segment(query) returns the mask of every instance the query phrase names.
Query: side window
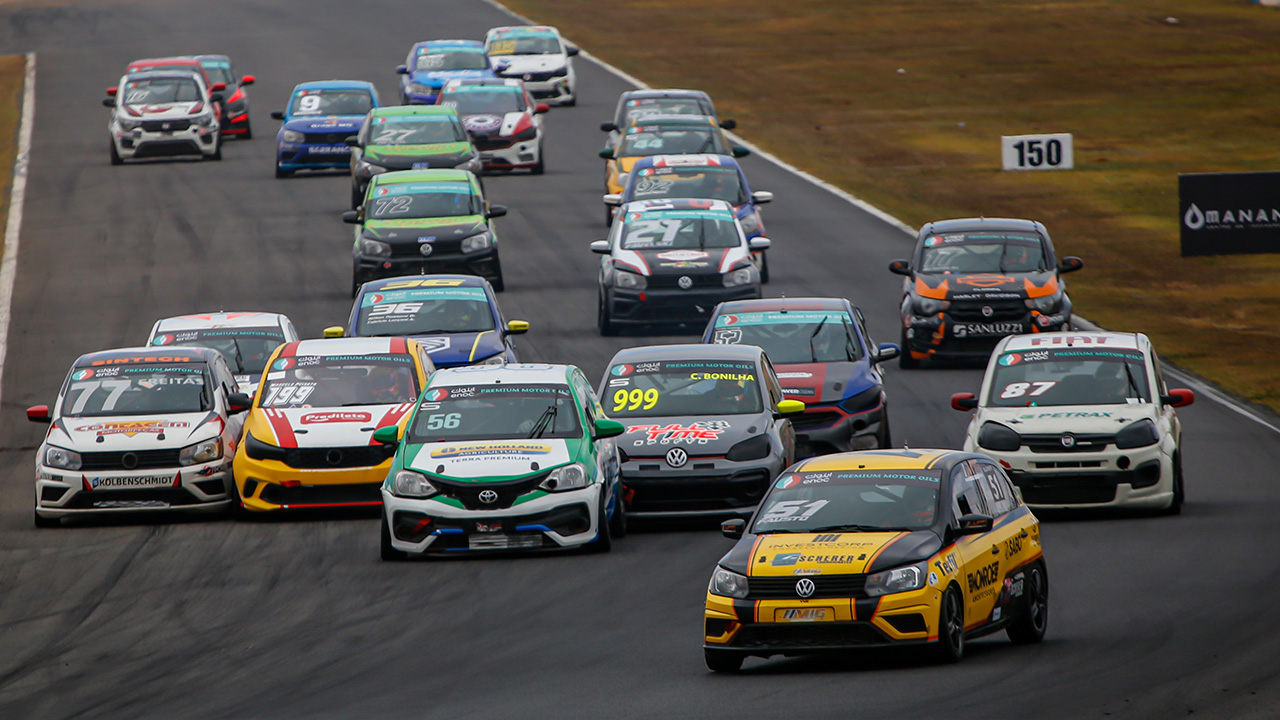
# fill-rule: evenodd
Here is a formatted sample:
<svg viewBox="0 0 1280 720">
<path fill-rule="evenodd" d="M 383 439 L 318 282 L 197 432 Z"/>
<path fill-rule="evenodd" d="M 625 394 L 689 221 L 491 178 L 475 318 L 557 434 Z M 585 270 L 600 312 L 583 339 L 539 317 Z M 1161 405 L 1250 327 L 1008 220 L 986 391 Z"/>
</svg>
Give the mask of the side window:
<svg viewBox="0 0 1280 720">
<path fill-rule="evenodd" d="M 1015 504 L 1012 494 L 995 466 L 985 463 L 979 463 L 980 467 L 983 473 L 985 495 L 992 510 L 993 516 L 1001 516 L 1013 510 Z"/>
<path fill-rule="evenodd" d="M 866 326 L 865 319 L 862 312 L 859 308 L 854 308 L 854 312 L 861 335 L 866 344 L 865 351 L 874 357 L 878 345 L 873 339 Z"/>
<path fill-rule="evenodd" d="M 966 461 L 957 466 L 952 472 L 953 513 L 956 518 L 970 514 L 991 514 L 978 484 L 981 473 L 977 470 L 973 461 Z"/>
<path fill-rule="evenodd" d="M 237 385 L 226 361 L 220 356 L 213 361 L 213 375 L 215 383 L 221 388 L 224 397 L 234 392 L 237 392 Z"/>
<path fill-rule="evenodd" d="M 767 356 L 762 355 L 763 379 L 763 383 L 766 388 L 771 401 L 771 405 L 775 407 L 779 402 L 785 398 L 775 372 Z"/>
<path fill-rule="evenodd" d="M 588 424 L 593 424 L 596 419 L 604 416 L 603 409 L 599 404 L 594 391 L 585 377 L 580 371 L 576 371 L 570 376 L 575 391 L 578 395 Z"/>
</svg>

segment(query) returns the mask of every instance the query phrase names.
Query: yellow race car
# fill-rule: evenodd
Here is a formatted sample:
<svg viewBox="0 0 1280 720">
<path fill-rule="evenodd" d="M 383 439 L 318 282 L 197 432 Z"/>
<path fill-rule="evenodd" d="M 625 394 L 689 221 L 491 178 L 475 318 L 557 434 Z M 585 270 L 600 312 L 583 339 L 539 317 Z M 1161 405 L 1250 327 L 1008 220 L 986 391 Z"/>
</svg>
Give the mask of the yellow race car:
<svg viewBox="0 0 1280 720">
<path fill-rule="evenodd" d="M 749 154 L 748 148 L 731 145 L 713 117 L 684 115 L 654 116 L 638 118 L 624 130 L 618 144 L 598 151 L 599 156 L 605 160 L 605 187 L 608 194 L 621 194 L 627 186 L 628 176 L 638 158 L 657 155 L 673 155 L 710 153 L 743 157 Z M 613 208 L 606 208 L 611 215 Z"/>
<path fill-rule="evenodd" d="M 1023 503 L 1003 470 L 986 455 L 956 451 L 903 449 L 854 452 L 823 456 L 800 462 L 780 474 L 750 520 L 732 519 L 721 525 L 725 535 L 739 540 L 713 571 L 706 598 L 704 655 L 709 668 L 716 672 L 737 672 L 747 656 L 795 655 L 818 651 L 920 643 L 946 662 L 961 659 L 967 639 L 1004 629 L 1015 644 L 1040 642 L 1048 620 L 1048 575 L 1042 553 L 1038 520 Z"/>
<path fill-rule="evenodd" d="M 268 361 L 245 426 L 245 434 L 232 464 L 240 506 L 249 511 L 352 506 L 380 506 L 380 488 L 390 468 L 395 447 L 373 441 L 374 431 L 384 426 L 403 425 L 434 367 L 424 348 L 418 342 L 400 336 L 295 341 L 278 347 Z"/>
</svg>

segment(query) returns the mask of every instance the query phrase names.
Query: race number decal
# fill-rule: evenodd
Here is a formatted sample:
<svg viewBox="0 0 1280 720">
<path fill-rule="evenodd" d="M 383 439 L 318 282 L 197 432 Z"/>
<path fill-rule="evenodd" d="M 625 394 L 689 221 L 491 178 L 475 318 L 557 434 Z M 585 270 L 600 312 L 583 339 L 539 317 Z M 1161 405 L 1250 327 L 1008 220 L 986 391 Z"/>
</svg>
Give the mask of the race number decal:
<svg viewBox="0 0 1280 720">
<path fill-rule="evenodd" d="M 374 214 L 378 216 L 393 214 L 400 214 L 408 212 L 412 203 L 412 197 L 408 195 L 399 195 L 386 198 L 379 198 L 374 201 L 376 206 Z"/>
<path fill-rule="evenodd" d="M 803 521 L 808 519 L 829 502 L 826 498 L 812 501 L 796 500 L 775 502 L 758 521 L 763 523 L 776 522 L 788 522 Z"/>
<path fill-rule="evenodd" d="M 716 344 L 735 345 L 740 343 L 742 338 L 742 333 L 740 328 L 722 328 L 715 331 L 713 342 Z"/>
<path fill-rule="evenodd" d="M 624 246 L 671 246 L 682 225 L 682 221 L 677 219 L 668 219 L 666 220 L 646 220 L 636 221 L 629 224 L 627 237 L 624 242 Z M 655 239 L 655 236 L 660 233 L 662 237 Z"/>
<path fill-rule="evenodd" d="M 298 108 L 298 112 L 303 113 L 313 113 L 318 111 L 321 103 L 321 97 L 318 95 L 305 95 L 300 98 Z"/>
<path fill-rule="evenodd" d="M 268 389 L 268 393 L 261 403 L 261 407 L 301 405 L 315 389 L 315 383 L 287 383 L 285 384 L 274 384 Z"/>
<path fill-rule="evenodd" d="M 455 429 L 460 426 L 461 418 L 461 413 L 453 412 L 455 413 L 435 413 L 428 416 L 426 426 L 427 430 Z"/>
<path fill-rule="evenodd" d="M 403 143 L 416 132 L 414 128 L 398 128 L 387 126 L 380 128 L 377 135 L 374 139 L 374 144 L 385 145 L 393 145 Z"/>
<path fill-rule="evenodd" d="M 423 306 L 423 302 L 410 302 L 406 303 L 388 303 L 374 306 L 368 317 L 373 318 L 395 315 L 413 315 L 419 312 Z"/>
<path fill-rule="evenodd" d="M 659 391 L 654 388 L 642 391 L 638 387 L 629 391 L 622 389 L 617 390 L 613 396 L 614 405 L 613 412 L 617 412 L 625 409 L 633 411 L 639 409 L 650 410 L 655 406 L 659 398 Z"/>
<path fill-rule="evenodd" d="M 1008 384 L 1000 395 L 1001 399 L 1011 399 L 1025 396 L 1032 397 L 1037 397 L 1042 395 L 1056 385 L 1057 381 L 1039 381 L 1035 382 L 1016 382 Z"/>
</svg>

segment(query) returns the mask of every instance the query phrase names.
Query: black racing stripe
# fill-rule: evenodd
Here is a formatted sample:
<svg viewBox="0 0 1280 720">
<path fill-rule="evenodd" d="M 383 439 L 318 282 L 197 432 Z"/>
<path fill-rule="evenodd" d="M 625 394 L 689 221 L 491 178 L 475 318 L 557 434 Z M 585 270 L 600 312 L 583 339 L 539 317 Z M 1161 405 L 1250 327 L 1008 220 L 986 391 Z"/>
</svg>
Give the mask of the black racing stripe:
<svg viewBox="0 0 1280 720">
<path fill-rule="evenodd" d="M 1018 519 L 1020 519 L 1030 514 L 1030 510 L 1027 506 L 1023 505 L 997 519 L 993 524 L 993 530 L 1004 526 Z"/>
<path fill-rule="evenodd" d="M 858 599 L 854 601 L 855 621 L 869 622 L 877 611 L 880 603 L 881 597 L 874 598 Z"/>
<path fill-rule="evenodd" d="M 189 439 L 198 430 L 211 421 L 220 418 L 216 411 L 211 411 L 197 423 L 188 434 Z"/>
<path fill-rule="evenodd" d="M 755 613 L 756 601 L 735 599 L 733 603 L 736 617 L 740 623 L 751 623 L 755 622 Z"/>
</svg>

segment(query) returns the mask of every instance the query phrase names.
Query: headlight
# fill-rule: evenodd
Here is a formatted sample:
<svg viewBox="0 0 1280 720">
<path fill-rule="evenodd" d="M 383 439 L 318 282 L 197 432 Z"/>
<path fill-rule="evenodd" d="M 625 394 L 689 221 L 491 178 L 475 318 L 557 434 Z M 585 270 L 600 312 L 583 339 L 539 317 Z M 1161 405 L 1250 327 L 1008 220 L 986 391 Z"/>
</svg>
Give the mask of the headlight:
<svg viewBox="0 0 1280 720">
<path fill-rule="evenodd" d="M 1021 444 L 1019 434 L 1005 425 L 993 422 L 985 422 L 979 433 L 977 442 L 980 447 L 990 450 L 1003 451 L 1017 451 Z"/>
<path fill-rule="evenodd" d="M 744 576 L 723 568 L 717 567 L 711 578 L 708 588 L 709 592 L 716 595 L 735 598 L 745 598 L 748 593 L 748 579 Z"/>
<path fill-rule="evenodd" d="M 394 477 L 392 485 L 394 494 L 403 497 L 427 498 L 437 494 L 437 490 L 421 473 L 401 469 Z"/>
<path fill-rule="evenodd" d="M 549 74 L 553 77 L 567 77 L 568 73 L 568 66 L 564 65 Z"/>
<path fill-rule="evenodd" d="M 136 120 L 122 117 L 118 117 L 117 120 L 119 126 L 122 130 L 131 131 L 140 127 L 142 122 L 141 120 Z"/>
<path fill-rule="evenodd" d="M 734 444 L 727 453 L 725 459 L 732 461 L 744 461 L 755 460 L 767 457 L 771 450 L 771 443 L 768 435 L 759 435 Z"/>
<path fill-rule="evenodd" d="M 366 238 L 361 238 L 358 242 L 361 254 L 368 257 L 389 257 L 392 251 L 389 244 Z"/>
<path fill-rule="evenodd" d="M 553 492 L 573 490 L 584 488 L 590 484 L 590 479 L 585 467 L 580 462 L 555 468 L 540 485 L 541 489 Z"/>
<path fill-rule="evenodd" d="M 461 169 L 473 172 L 479 172 L 482 167 L 482 164 L 478 156 L 472 155 L 466 160 L 456 165 L 455 164 L 455 169 Z"/>
<path fill-rule="evenodd" d="M 197 125 L 205 127 L 210 126 L 213 122 L 213 117 L 212 113 L 208 113 L 196 117 L 194 121 Z"/>
<path fill-rule="evenodd" d="M 243 445 L 245 453 L 249 458 L 256 460 L 272 460 L 283 461 L 287 455 L 283 448 L 261 441 L 256 438 L 250 433 L 246 433 Z"/>
<path fill-rule="evenodd" d="M 48 467 L 52 467 L 70 470 L 77 470 L 81 468 L 81 458 L 79 454 L 73 451 L 54 446 L 47 446 L 45 450 L 43 464 Z"/>
<path fill-rule="evenodd" d="M 305 134 L 297 131 L 289 130 L 284 130 L 281 137 L 283 142 L 288 143 L 305 143 Z"/>
<path fill-rule="evenodd" d="M 504 353 L 498 353 L 498 354 L 491 356 L 476 364 L 482 365 L 495 366 L 505 365 L 507 361 Z"/>
<path fill-rule="evenodd" d="M 864 590 L 869 597 L 874 597 L 920 589 L 924 586 L 927 573 L 927 563 L 922 562 L 916 564 L 892 569 L 872 574 L 867 577 Z"/>
<path fill-rule="evenodd" d="M 846 412 L 855 413 L 867 410 L 874 407 L 882 402 L 882 388 L 878 386 L 874 386 L 840 402 L 840 405 Z"/>
<path fill-rule="evenodd" d="M 357 164 L 357 172 L 366 176 L 371 176 L 384 173 L 388 171 L 388 168 L 362 160 Z"/>
<path fill-rule="evenodd" d="M 951 302 L 920 297 L 916 296 L 914 299 L 916 314 L 922 316 L 931 316 L 949 308 Z"/>
<path fill-rule="evenodd" d="M 413 83 L 411 82 L 408 87 L 408 92 L 413 94 L 424 95 L 434 94 L 434 89 L 430 86 L 419 83 Z"/>
<path fill-rule="evenodd" d="M 754 281 L 753 269 L 750 267 L 745 267 L 729 272 L 723 276 L 723 285 L 727 288 L 750 284 Z"/>
<path fill-rule="evenodd" d="M 760 227 L 760 217 L 758 211 L 753 211 L 739 221 L 744 235 L 751 235 L 759 231 Z"/>
<path fill-rule="evenodd" d="M 491 232 L 486 231 L 463 239 L 461 243 L 461 251 L 464 253 L 471 253 L 489 249 L 493 246 L 493 237 Z"/>
<path fill-rule="evenodd" d="M 614 277 L 614 287 L 635 290 L 643 290 L 647 288 L 647 279 L 641 275 L 620 270 L 615 270 Z"/>
<path fill-rule="evenodd" d="M 1143 419 L 1126 426 L 1116 434 L 1116 448 L 1121 449 L 1129 449 L 1149 446 L 1159 442 L 1159 435 L 1155 424 L 1149 419 Z"/>
<path fill-rule="evenodd" d="M 1042 313 L 1054 313 L 1060 310 L 1063 297 L 1062 291 L 1058 291 L 1050 295 L 1033 299 L 1028 299 L 1026 303 L 1028 307 L 1037 310 Z"/>
<path fill-rule="evenodd" d="M 179 456 L 179 464 L 184 466 L 209 462 L 222 457 L 222 442 L 220 437 L 193 444 L 181 450 Z"/>
</svg>

